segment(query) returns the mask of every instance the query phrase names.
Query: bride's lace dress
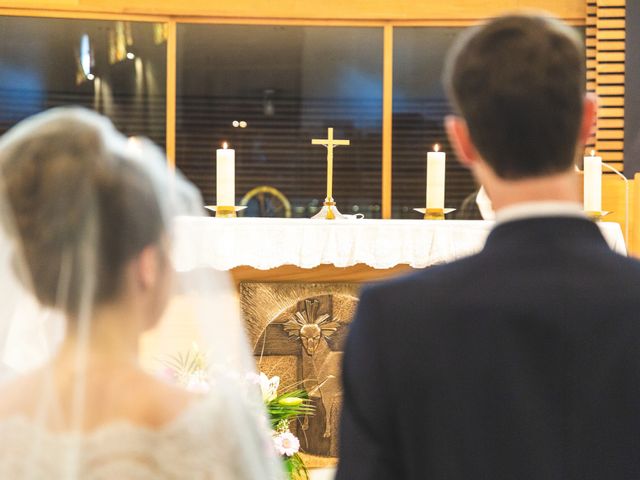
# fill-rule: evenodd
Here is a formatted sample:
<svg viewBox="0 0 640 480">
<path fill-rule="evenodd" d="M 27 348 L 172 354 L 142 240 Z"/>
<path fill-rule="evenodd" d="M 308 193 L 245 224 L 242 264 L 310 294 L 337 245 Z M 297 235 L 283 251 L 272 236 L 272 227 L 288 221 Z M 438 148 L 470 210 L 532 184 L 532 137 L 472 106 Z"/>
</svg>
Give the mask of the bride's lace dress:
<svg viewBox="0 0 640 480">
<path fill-rule="evenodd" d="M 16 480 L 28 479 L 131 480 L 167 480 L 171 479 L 206 480 L 242 480 L 271 479 L 277 476 L 268 460 L 261 462 L 260 458 L 266 458 L 267 446 L 259 444 L 260 440 L 255 432 L 257 419 L 245 418 L 245 425 L 237 424 L 229 424 L 221 401 L 213 396 L 191 405 L 170 423 L 159 429 L 153 430 L 126 422 L 111 423 L 78 438 L 69 434 L 46 431 L 27 418 L 16 416 L 0 421 L 0 437 L 2 441 L 0 452 L 0 478 Z M 65 458 L 73 451 L 79 451 L 79 461 L 66 462 Z M 65 471 L 68 464 L 78 466 L 79 472 Z M 258 455 L 248 456 L 252 451 Z"/>
</svg>

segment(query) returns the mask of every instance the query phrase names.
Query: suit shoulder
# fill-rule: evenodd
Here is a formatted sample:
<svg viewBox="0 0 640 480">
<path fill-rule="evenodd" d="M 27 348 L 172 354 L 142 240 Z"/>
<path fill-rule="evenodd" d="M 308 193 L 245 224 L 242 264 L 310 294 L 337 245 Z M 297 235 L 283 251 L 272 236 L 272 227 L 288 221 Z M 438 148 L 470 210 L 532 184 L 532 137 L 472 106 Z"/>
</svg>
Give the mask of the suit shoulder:
<svg viewBox="0 0 640 480">
<path fill-rule="evenodd" d="M 630 271 L 634 271 L 640 273 L 640 258 L 631 257 L 620 254 L 616 252 L 613 252 L 614 256 L 619 262 L 623 263 L 626 267 L 630 269 Z"/>
<path fill-rule="evenodd" d="M 629 257 L 613 252 L 613 262 L 610 262 L 611 267 L 615 270 L 613 272 L 618 277 L 622 277 L 627 281 L 634 281 L 637 289 L 637 284 L 640 280 L 640 259 Z"/>
<path fill-rule="evenodd" d="M 469 272 L 481 265 L 481 255 L 475 255 L 449 263 L 433 266 L 411 272 L 394 278 L 367 284 L 363 288 L 361 297 L 371 298 L 382 297 L 395 297 L 410 296 L 420 292 L 424 292 L 424 288 L 429 288 L 432 294 L 436 292 L 441 288 L 449 286 L 450 281 L 456 282 L 462 277 L 466 276 Z"/>
</svg>

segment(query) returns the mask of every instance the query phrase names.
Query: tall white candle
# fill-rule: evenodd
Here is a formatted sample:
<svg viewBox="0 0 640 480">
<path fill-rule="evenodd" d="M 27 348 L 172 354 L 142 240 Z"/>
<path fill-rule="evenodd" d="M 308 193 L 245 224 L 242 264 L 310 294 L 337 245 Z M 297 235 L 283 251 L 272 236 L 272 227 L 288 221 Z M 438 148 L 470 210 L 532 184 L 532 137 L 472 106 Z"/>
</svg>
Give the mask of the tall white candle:
<svg viewBox="0 0 640 480">
<path fill-rule="evenodd" d="M 433 152 L 427 152 L 427 167 L 426 206 L 427 209 L 444 209 L 445 185 L 445 176 L 446 156 L 445 152 L 439 152 L 439 145 L 435 144 Z"/>
<path fill-rule="evenodd" d="M 216 202 L 218 206 L 230 207 L 235 206 L 235 150 L 227 148 L 227 143 L 225 142 L 222 149 L 217 149 L 216 162 L 216 188 L 217 198 Z"/>
<path fill-rule="evenodd" d="M 584 156 L 584 210 L 588 212 L 600 212 L 602 209 L 602 158 L 598 156 L 595 156 L 595 152 L 591 150 L 591 156 Z"/>
</svg>

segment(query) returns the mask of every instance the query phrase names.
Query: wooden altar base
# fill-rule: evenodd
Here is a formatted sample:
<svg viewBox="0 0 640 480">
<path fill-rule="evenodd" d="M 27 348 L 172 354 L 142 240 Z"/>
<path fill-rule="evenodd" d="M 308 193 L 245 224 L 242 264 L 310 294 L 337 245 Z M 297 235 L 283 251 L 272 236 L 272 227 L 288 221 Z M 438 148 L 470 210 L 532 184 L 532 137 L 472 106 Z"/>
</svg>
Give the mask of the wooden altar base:
<svg viewBox="0 0 640 480">
<path fill-rule="evenodd" d="M 378 281 L 408 273 L 414 269 L 408 265 L 400 265 L 387 269 L 376 269 L 363 264 L 359 264 L 354 266 L 341 268 L 333 265 L 322 265 L 308 269 L 290 265 L 286 265 L 268 270 L 260 270 L 246 266 L 237 267 L 231 270 L 234 281 L 237 286 L 242 282 L 312 282 L 316 283 L 331 282 L 364 283 Z"/>
</svg>

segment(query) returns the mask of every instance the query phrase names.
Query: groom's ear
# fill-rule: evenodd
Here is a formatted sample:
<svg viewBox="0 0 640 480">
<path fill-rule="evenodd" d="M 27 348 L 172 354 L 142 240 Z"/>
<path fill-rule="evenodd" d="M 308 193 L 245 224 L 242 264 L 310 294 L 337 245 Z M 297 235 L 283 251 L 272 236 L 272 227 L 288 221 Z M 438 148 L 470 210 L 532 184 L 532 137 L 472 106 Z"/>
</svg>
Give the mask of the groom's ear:
<svg viewBox="0 0 640 480">
<path fill-rule="evenodd" d="M 471 139 L 466 122 L 463 118 L 453 115 L 448 115 L 445 119 L 445 126 L 448 136 L 453 147 L 461 164 L 468 167 L 473 167 L 480 157 Z"/>
<path fill-rule="evenodd" d="M 158 247 L 154 245 L 151 245 L 144 248 L 138 256 L 135 267 L 138 284 L 143 290 L 148 290 L 156 284 L 160 268 L 159 264 L 160 258 Z"/>
</svg>

